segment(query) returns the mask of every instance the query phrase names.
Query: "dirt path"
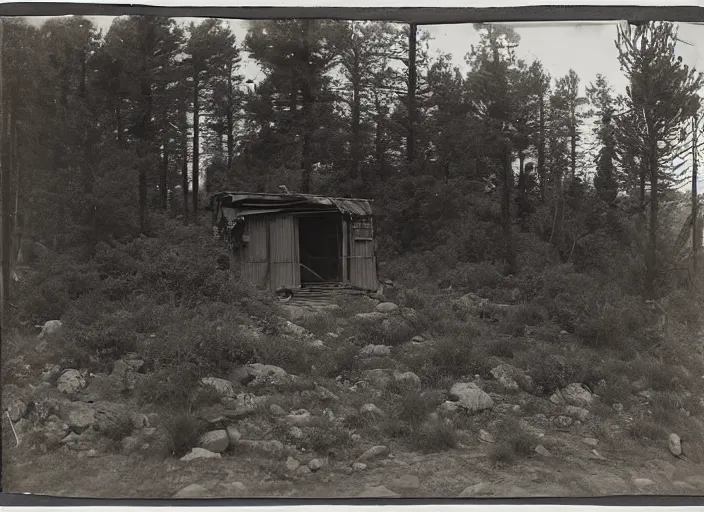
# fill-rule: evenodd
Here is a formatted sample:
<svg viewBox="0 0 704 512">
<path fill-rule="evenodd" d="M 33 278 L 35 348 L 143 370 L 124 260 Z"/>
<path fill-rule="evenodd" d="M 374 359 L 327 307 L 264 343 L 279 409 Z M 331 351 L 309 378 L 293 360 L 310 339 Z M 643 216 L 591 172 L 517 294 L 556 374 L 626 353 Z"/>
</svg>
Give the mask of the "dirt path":
<svg viewBox="0 0 704 512">
<path fill-rule="evenodd" d="M 644 447 L 637 453 L 604 453 L 605 460 L 598 460 L 591 453 L 591 447 L 575 444 L 574 436 L 565 435 L 561 441 L 573 448 L 549 457 L 532 456 L 507 465 L 494 466 L 487 457 L 487 450 L 481 445 L 434 454 L 398 453 L 371 465 L 368 469 L 350 474 L 347 463 L 332 461 L 318 472 L 302 474 L 287 471 L 283 461 L 246 456 L 226 456 L 221 459 L 186 462 L 171 459 L 159 461 L 141 456 L 105 455 L 93 458 L 80 458 L 74 453 L 58 453 L 28 457 L 19 450 L 8 449 L 3 471 L 5 491 L 10 492 L 26 492 L 60 496 L 115 498 L 169 498 L 188 485 L 197 484 L 203 487 L 192 497 L 278 497 L 323 498 L 380 497 L 392 493 L 401 497 L 457 497 L 462 495 L 504 497 L 583 497 L 634 494 L 704 495 L 704 466 L 672 457 L 661 449 Z"/>
</svg>

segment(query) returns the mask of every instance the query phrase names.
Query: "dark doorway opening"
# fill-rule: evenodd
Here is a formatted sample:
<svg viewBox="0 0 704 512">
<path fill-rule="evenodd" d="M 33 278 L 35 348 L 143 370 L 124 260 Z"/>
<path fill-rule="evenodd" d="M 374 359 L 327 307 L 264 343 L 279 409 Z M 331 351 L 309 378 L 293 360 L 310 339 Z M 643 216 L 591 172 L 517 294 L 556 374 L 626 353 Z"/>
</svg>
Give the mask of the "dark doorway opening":
<svg viewBox="0 0 704 512">
<path fill-rule="evenodd" d="M 299 216 L 299 239 L 301 270 L 301 284 L 341 282 L 341 266 L 342 231 L 340 217 L 335 215 L 325 216 Z"/>
</svg>

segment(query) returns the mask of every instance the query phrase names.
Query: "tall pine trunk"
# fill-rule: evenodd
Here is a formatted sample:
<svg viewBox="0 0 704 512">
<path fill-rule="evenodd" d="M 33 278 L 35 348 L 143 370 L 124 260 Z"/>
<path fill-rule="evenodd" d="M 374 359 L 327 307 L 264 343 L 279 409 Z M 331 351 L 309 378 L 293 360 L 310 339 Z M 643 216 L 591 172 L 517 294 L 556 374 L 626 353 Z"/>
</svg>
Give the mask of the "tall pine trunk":
<svg viewBox="0 0 704 512">
<path fill-rule="evenodd" d="M 415 158 L 416 101 L 416 57 L 417 35 L 417 25 L 411 23 L 409 33 L 409 63 L 408 67 L 409 71 L 408 88 L 408 126 L 407 149 L 407 160 L 412 163 Z"/>
<path fill-rule="evenodd" d="M 168 142 L 165 137 L 163 142 L 162 165 L 162 170 L 160 176 L 160 187 L 161 205 L 163 210 L 166 210 L 168 206 L 168 193 L 169 185 L 168 180 L 169 156 L 169 149 Z"/>
<path fill-rule="evenodd" d="M 503 183 L 502 191 L 501 212 L 502 229 L 505 247 L 505 257 L 508 275 L 515 273 L 515 257 L 513 245 L 511 223 L 511 193 L 513 178 L 513 171 L 511 165 L 511 150 L 507 140 L 504 144 L 502 159 Z"/>
<path fill-rule="evenodd" d="M 232 61 L 228 61 L 228 102 L 229 102 L 226 114 L 227 134 L 227 170 L 228 178 L 231 179 L 232 168 L 232 164 L 234 157 L 234 92 L 232 78 Z"/>
<path fill-rule="evenodd" d="M 539 181 L 540 195 L 541 201 L 545 201 L 545 188 L 546 190 L 545 181 L 546 180 L 545 165 L 545 96 L 541 95 L 539 98 L 539 130 L 538 137 L 537 160 L 537 172 Z"/>
<path fill-rule="evenodd" d="M 645 288 L 646 296 L 650 299 L 655 299 L 657 295 L 656 282 L 658 273 L 657 250 L 658 208 L 658 161 L 657 142 L 651 144 L 648 162 L 649 168 L 650 194 L 649 226 L 648 233 L 649 233 L 646 257 L 646 277 Z"/>
<path fill-rule="evenodd" d="M 310 60 L 310 38 L 311 20 L 303 20 L 303 49 L 302 56 L 303 74 L 302 93 L 303 106 L 304 128 L 301 165 L 302 169 L 301 180 L 301 188 L 303 193 L 309 193 L 311 189 L 312 171 L 313 164 L 312 155 L 312 139 L 314 127 L 313 109 L 312 78 L 312 70 Z"/>
<path fill-rule="evenodd" d="M 199 73 L 197 67 L 193 75 L 193 148 L 192 152 L 193 156 L 192 167 L 192 216 L 194 223 L 198 223 L 199 182 L 199 118 L 199 96 L 200 92 Z"/>
</svg>

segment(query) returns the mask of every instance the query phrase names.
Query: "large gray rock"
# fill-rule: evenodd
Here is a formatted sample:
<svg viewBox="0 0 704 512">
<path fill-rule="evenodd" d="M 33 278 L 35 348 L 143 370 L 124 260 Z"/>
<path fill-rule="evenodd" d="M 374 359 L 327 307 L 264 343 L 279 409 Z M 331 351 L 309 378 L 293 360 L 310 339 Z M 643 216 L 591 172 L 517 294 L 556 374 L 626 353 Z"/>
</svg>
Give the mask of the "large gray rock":
<svg viewBox="0 0 704 512">
<path fill-rule="evenodd" d="M 358 354 L 362 357 L 386 357 L 391 355 L 391 347 L 384 345 L 374 345 L 370 344 L 362 348 Z"/>
<path fill-rule="evenodd" d="M 38 336 L 39 339 L 43 339 L 51 336 L 58 333 L 62 326 L 62 322 L 59 320 L 49 320 L 42 326 L 41 331 Z"/>
<path fill-rule="evenodd" d="M 580 407 L 587 407 L 593 403 L 593 396 L 590 391 L 584 388 L 582 384 L 578 383 L 572 383 L 560 391 L 560 394 L 564 401 L 569 405 Z"/>
<path fill-rule="evenodd" d="M 380 389 L 384 389 L 392 382 L 393 376 L 393 372 L 388 369 L 372 369 L 364 372 L 361 378 L 375 388 Z"/>
<path fill-rule="evenodd" d="M 395 381 L 402 389 L 419 390 L 421 387 L 421 379 L 414 373 L 409 371 L 405 372 L 393 371 L 393 377 Z"/>
<path fill-rule="evenodd" d="M 387 446 L 379 445 L 370 448 L 360 455 L 354 462 L 364 462 L 372 460 L 381 457 L 387 456 L 391 452 Z"/>
<path fill-rule="evenodd" d="M 96 421 L 95 410 L 91 404 L 80 402 L 73 402 L 65 405 L 62 409 L 62 418 L 72 431 L 81 432 L 93 425 Z"/>
<path fill-rule="evenodd" d="M 590 415 L 589 411 L 581 407 L 574 406 L 568 405 L 565 409 L 566 415 L 572 418 L 583 422 L 587 421 Z"/>
<path fill-rule="evenodd" d="M 203 486 L 199 484 L 191 484 L 183 488 L 173 495 L 173 498 L 178 499 L 201 498 L 207 497 L 212 494 Z"/>
<path fill-rule="evenodd" d="M 59 392 L 69 394 L 74 394 L 80 391 L 86 387 L 86 380 L 78 370 L 72 369 L 67 369 L 57 378 L 57 388 Z"/>
<path fill-rule="evenodd" d="M 395 312 L 399 310 L 399 306 L 394 303 L 390 302 L 382 302 L 375 307 L 376 311 L 382 313 L 386 314 Z"/>
<path fill-rule="evenodd" d="M 478 412 L 484 410 L 493 408 L 494 404 L 490 396 L 473 383 L 460 382 L 453 385 L 450 390 L 449 394 L 449 398 L 453 401 L 457 402 L 459 406 L 470 412 Z"/>
<path fill-rule="evenodd" d="M 180 458 L 181 461 L 189 461 L 199 459 L 204 459 L 221 458 L 220 453 L 215 453 L 200 447 L 192 448 L 189 453 Z"/>
<path fill-rule="evenodd" d="M 122 404 L 109 402 L 96 402 L 93 406 L 95 422 L 95 429 L 99 432 L 107 433 L 110 432 L 125 432 L 130 433 L 135 426 L 135 420 L 126 406 Z"/>
<path fill-rule="evenodd" d="M 228 449 L 230 442 L 227 430 L 223 429 L 208 432 L 202 435 L 199 440 L 198 445 L 199 447 L 214 453 L 221 453 Z"/>
<path fill-rule="evenodd" d="M 215 389 L 215 390 L 221 397 L 226 398 L 235 398 L 235 392 L 233 386 L 231 382 L 223 379 L 212 377 L 206 377 L 201 379 L 201 385 L 205 386 L 209 386 Z"/>
</svg>

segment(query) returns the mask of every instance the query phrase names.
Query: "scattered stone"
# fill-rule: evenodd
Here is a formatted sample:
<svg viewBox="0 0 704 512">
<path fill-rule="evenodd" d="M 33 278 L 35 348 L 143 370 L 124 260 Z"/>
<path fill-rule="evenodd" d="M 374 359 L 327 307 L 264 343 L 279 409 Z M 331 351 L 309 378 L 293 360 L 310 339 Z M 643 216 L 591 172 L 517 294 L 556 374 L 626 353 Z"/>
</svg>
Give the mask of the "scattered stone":
<svg viewBox="0 0 704 512">
<path fill-rule="evenodd" d="M 228 438 L 229 442 L 229 446 L 234 446 L 241 439 L 242 435 L 238 429 L 233 425 L 227 425 L 226 431 Z"/>
<path fill-rule="evenodd" d="M 54 364 L 46 364 L 40 378 L 42 382 L 51 382 L 55 377 L 59 375 L 61 371 L 61 366 Z"/>
<path fill-rule="evenodd" d="M 421 387 L 421 379 L 414 373 L 409 371 L 405 372 L 393 371 L 393 377 L 397 384 L 406 389 L 419 390 Z"/>
<path fill-rule="evenodd" d="M 191 449 L 189 453 L 180 458 L 181 461 L 190 461 L 198 459 L 202 459 L 221 458 L 220 453 L 215 453 L 203 448 L 196 447 Z"/>
<path fill-rule="evenodd" d="M 566 428 L 570 427 L 573 423 L 573 419 L 567 416 L 559 416 L 553 419 L 555 424 L 558 428 Z"/>
<path fill-rule="evenodd" d="M 295 472 L 300 475 L 307 475 L 311 473 L 311 472 L 310 468 L 306 465 L 301 465 Z"/>
<path fill-rule="evenodd" d="M 222 397 L 231 398 L 235 398 L 235 392 L 232 384 L 230 381 L 218 378 L 212 377 L 206 377 L 201 379 L 201 385 L 206 386 L 210 386 L 215 389 L 218 394 Z"/>
<path fill-rule="evenodd" d="M 350 436 L 351 441 L 356 444 L 357 443 L 361 441 L 361 435 L 355 433 Z"/>
<path fill-rule="evenodd" d="M 310 424 L 313 418 L 309 411 L 305 409 L 301 409 L 291 413 L 284 418 L 288 423 L 297 426 L 306 426 Z"/>
<path fill-rule="evenodd" d="M 537 445 L 535 449 L 535 452 L 539 455 L 540 455 L 544 457 L 550 457 L 553 455 L 542 445 Z"/>
<path fill-rule="evenodd" d="M 285 410 L 280 406 L 276 404 L 271 404 L 269 408 L 270 412 L 273 416 L 279 417 L 284 416 L 287 414 Z"/>
<path fill-rule="evenodd" d="M 206 488 L 199 484 L 190 484 L 180 490 L 174 494 L 173 498 L 179 499 L 198 498 L 207 497 L 209 492 Z"/>
<path fill-rule="evenodd" d="M 514 366 L 507 364 L 502 364 L 493 368 L 490 372 L 492 376 L 496 379 L 503 388 L 508 391 L 519 391 L 519 386 L 517 380 L 523 373 L 521 370 Z"/>
<path fill-rule="evenodd" d="M 593 438 L 583 438 L 582 441 L 585 444 L 589 446 L 593 447 L 597 446 L 599 442 L 597 439 Z"/>
<path fill-rule="evenodd" d="M 324 417 L 330 422 L 334 422 L 335 418 L 334 412 L 329 408 L 325 408 L 323 412 L 323 417 Z"/>
<path fill-rule="evenodd" d="M 244 366 L 249 376 L 254 377 L 251 384 L 263 383 L 269 381 L 277 382 L 284 380 L 288 377 L 288 373 L 283 369 L 274 365 L 267 365 L 259 363 L 252 363 Z"/>
<path fill-rule="evenodd" d="M 379 498 L 384 498 L 399 497 L 400 495 L 394 492 L 383 486 L 375 486 L 366 488 L 363 492 L 358 495 L 358 497 Z"/>
<path fill-rule="evenodd" d="M 559 405 L 563 405 L 565 404 L 565 400 L 564 399 L 558 390 L 551 395 L 549 399 L 553 404 Z"/>
<path fill-rule="evenodd" d="M 585 388 L 581 383 L 572 383 L 560 391 L 563 398 L 567 404 L 579 407 L 588 407 L 593 401 L 593 396 L 590 391 Z"/>
<path fill-rule="evenodd" d="M 391 452 L 387 446 L 379 445 L 370 448 L 360 455 L 354 462 L 363 462 L 375 459 L 381 457 L 387 456 Z"/>
<path fill-rule="evenodd" d="M 375 309 L 377 312 L 384 313 L 386 314 L 395 312 L 399 310 L 399 306 L 394 303 L 390 302 L 383 302 L 377 305 L 376 305 Z"/>
<path fill-rule="evenodd" d="M 459 406 L 471 412 L 476 412 L 493 408 L 494 403 L 490 396 L 473 383 L 461 382 L 453 385 L 450 390 L 449 395 L 450 399 L 458 403 Z"/>
<path fill-rule="evenodd" d="M 367 464 L 359 462 L 356 462 L 352 464 L 352 470 L 355 471 L 363 471 L 367 469 Z"/>
<path fill-rule="evenodd" d="M 682 450 L 680 437 L 676 433 L 671 433 L 668 440 L 668 445 L 671 452 L 674 456 L 678 457 L 682 454 Z"/>
<path fill-rule="evenodd" d="M 691 491 L 698 492 L 698 489 L 692 485 L 686 482 L 682 481 L 674 481 L 673 484 L 674 487 L 683 491 L 687 491 L 689 492 Z"/>
<path fill-rule="evenodd" d="M 418 334 L 411 339 L 411 342 L 416 343 L 423 343 L 427 340 Z"/>
<path fill-rule="evenodd" d="M 43 339 L 47 337 L 56 334 L 60 330 L 62 326 L 62 322 L 59 320 L 49 320 L 42 326 L 41 331 L 38 336 L 39 339 Z"/>
<path fill-rule="evenodd" d="M 416 489 L 420 487 L 420 484 L 418 476 L 411 474 L 406 474 L 394 478 L 389 482 L 389 486 L 404 489 Z"/>
<path fill-rule="evenodd" d="M 326 388 L 321 386 L 317 385 L 315 391 L 319 398 L 323 400 L 327 400 L 338 401 L 339 397 L 335 394 Z"/>
<path fill-rule="evenodd" d="M 297 440 L 303 439 L 304 435 L 304 433 L 299 427 L 293 426 L 289 431 L 289 435 L 293 438 Z"/>
<path fill-rule="evenodd" d="M 67 369 L 58 377 L 57 384 L 57 388 L 59 392 L 69 394 L 74 394 L 86 387 L 86 381 L 79 371 L 74 369 Z"/>
<path fill-rule="evenodd" d="M 284 446 L 279 440 L 240 440 L 238 445 L 246 449 L 258 452 L 264 455 L 276 458 L 280 457 L 284 450 Z"/>
<path fill-rule="evenodd" d="M 66 406 L 62 417 L 71 430 L 78 432 L 82 432 L 95 423 L 95 411 L 91 405 L 80 402 L 75 402 Z"/>
<path fill-rule="evenodd" d="M 623 404 L 619 403 L 614 403 L 612 407 L 613 407 L 614 411 L 618 413 L 622 413 L 624 411 L 624 407 Z"/>
<path fill-rule="evenodd" d="M 198 443 L 199 447 L 215 453 L 222 453 L 229 447 L 230 442 L 227 430 L 222 429 L 208 432 L 201 436 Z"/>
<path fill-rule="evenodd" d="M 479 433 L 479 440 L 483 442 L 491 444 L 495 443 L 495 440 L 492 434 L 483 429 L 481 429 Z"/>
<path fill-rule="evenodd" d="M 372 369 L 364 372 L 362 376 L 363 381 L 367 382 L 374 387 L 378 389 L 385 389 L 390 383 L 392 379 L 391 371 L 387 369 Z"/>
<path fill-rule="evenodd" d="M 308 466 L 310 470 L 314 472 L 320 470 L 324 465 L 324 461 L 318 458 L 316 458 L 309 461 Z"/>
<path fill-rule="evenodd" d="M 7 400 L 7 405 L 6 409 L 9 415 L 12 422 L 17 422 L 26 414 L 27 410 L 27 404 L 23 400 L 18 397 L 13 397 Z"/>
<path fill-rule="evenodd" d="M 595 448 L 592 452 L 593 456 L 598 460 L 604 461 L 607 459 L 601 455 Z"/>
<path fill-rule="evenodd" d="M 588 410 L 580 407 L 572 406 L 566 406 L 565 411 L 566 415 L 574 419 L 584 422 L 588 419 L 590 414 Z"/>
<path fill-rule="evenodd" d="M 486 495 L 490 494 L 491 485 L 486 482 L 482 482 L 466 487 L 459 495 L 459 497 L 472 497 L 477 496 Z"/>
<path fill-rule="evenodd" d="M 652 480 L 645 478 L 636 478 L 632 481 L 636 487 L 641 490 L 649 488 L 655 485 L 655 484 Z"/>
<path fill-rule="evenodd" d="M 225 411 L 226 416 L 235 418 L 250 414 L 266 403 L 269 398 L 266 396 L 258 396 L 248 393 L 240 393 L 233 399 L 225 399 L 224 402 L 231 412 Z"/>
<path fill-rule="evenodd" d="M 292 471 L 294 471 L 300 467 L 300 462 L 294 458 L 290 456 L 289 456 L 286 461 L 286 466 L 287 470 Z"/>
<path fill-rule="evenodd" d="M 384 412 L 374 404 L 369 403 L 363 405 L 360 409 L 361 414 L 369 415 L 378 418 L 382 418 L 386 416 Z"/>
<path fill-rule="evenodd" d="M 364 357 L 385 357 L 391 355 L 391 347 L 384 345 L 375 345 L 371 344 L 362 348 L 359 353 L 359 356 Z"/>
</svg>

